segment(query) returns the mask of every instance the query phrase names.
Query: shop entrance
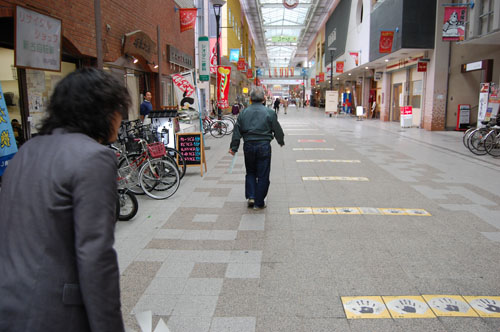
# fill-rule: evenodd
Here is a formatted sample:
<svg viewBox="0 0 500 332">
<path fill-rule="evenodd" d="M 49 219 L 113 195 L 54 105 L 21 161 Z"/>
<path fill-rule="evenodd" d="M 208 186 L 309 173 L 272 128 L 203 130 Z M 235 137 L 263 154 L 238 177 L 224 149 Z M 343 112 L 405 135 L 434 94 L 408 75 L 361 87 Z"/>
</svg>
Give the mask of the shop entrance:
<svg viewBox="0 0 500 332">
<path fill-rule="evenodd" d="M 392 94 L 392 100 L 391 107 L 392 105 L 391 112 L 391 120 L 397 122 L 401 121 L 400 120 L 400 102 L 402 99 L 402 83 L 398 83 L 393 85 Z"/>
</svg>

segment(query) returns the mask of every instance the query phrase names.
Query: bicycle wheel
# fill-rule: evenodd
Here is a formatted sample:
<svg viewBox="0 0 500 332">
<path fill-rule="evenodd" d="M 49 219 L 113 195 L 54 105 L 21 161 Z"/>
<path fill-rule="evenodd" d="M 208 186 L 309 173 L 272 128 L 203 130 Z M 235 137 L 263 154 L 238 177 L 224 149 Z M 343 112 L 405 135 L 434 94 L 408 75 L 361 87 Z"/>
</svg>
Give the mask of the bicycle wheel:
<svg viewBox="0 0 500 332">
<path fill-rule="evenodd" d="M 235 122 L 233 118 L 229 116 L 224 116 L 223 115 L 222 120 L 227 126 L 227 130 L 226 135 L 231 135 L 234 129 Z"/>
<path fill-rule="evenodd" d="M 141 187 L 148 196 L 155 199 L 165 199 L 173 195 L 178 189 L 180 182 L 179 173 L 175 164 L 163 159 L 153 159 L 144 164 L 139 173 L 139 182 Z"/>
<path fill-rule="evenodd" d="M 126 157 L 119 161 L 118 168 L 120 168 L 124 166 L 130 166 L 136 159 L 140 157 L 141 153 L 131 153 L 125 156 Z M 138 195 L 143 195 L 145 194 L 141 187 L 139 183 L 136 184 L 138 185 L 130 187 L 129 189 L 133 194 Z"/>
<path fill-rule="evenodd" d="M 182 179 L 184 176 L 186 172 L 186 168 L 187 168 L 185 160 L 181 153 L 177 150 L 173 148 L 166 147 L 166 150 L 167 156 L 171 158 L 171 159 L 178 167 L 180 179 Z"/>
<path fill-rule="evenodd" d="M 487 153 L 495 157 L 499 157 L 500 155 L 500 133 L 494 132 L 496 131 L 492 131 L 484 138 L 485 149 Z"/>
<path fill-rule="evenodd" d="M 218 121 L 214 121 L 210 126 L 210 132 L 212 136 L 216 138 L 220 138 L 227 134 L 227 125 L 222 121 L 216 120 Z"/>
<path fill-rule="evenodd" d="M 463 138 L 463 142 L 464 146 L 468 148 L 468 140 L 470 134 L 472 134 L 470 133 L 476 129 L 474 128 L 471 128 L 467 129 L 464 133 Z"/>
<path fill-rule="evenodd" d="M 487 153 L 485 148 L 484 141 L 485 136 L 487 135 L 490 130 L 486 128 L 481 128 L 471 133 L 469 140 L 469 148 L 471 152 L 477 155 L 484 155 Z"/>
<path fill-rule="evenodd" d="M 131 191 L 127 190 L 123 190 L 119 189 L 118 191 L 119 211 L 118 216 L 118 220 L 123 221 L 127 221 L 133 218 L 137 214 L 138 208 L 138 202 L 136 197 Z"/>
</svg>

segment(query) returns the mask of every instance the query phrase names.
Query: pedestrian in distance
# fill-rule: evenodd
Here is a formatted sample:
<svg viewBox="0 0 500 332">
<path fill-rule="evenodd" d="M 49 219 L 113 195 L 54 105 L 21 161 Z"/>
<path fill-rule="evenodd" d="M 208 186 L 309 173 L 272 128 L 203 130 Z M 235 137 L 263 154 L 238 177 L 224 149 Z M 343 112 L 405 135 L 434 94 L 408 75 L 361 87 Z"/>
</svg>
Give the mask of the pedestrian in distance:
<svg viewBox="0 0 500 332">
<path fill-rule="evenodd" d="M 146 118 L 152 110 L 152 105 L 151 101 L 152 99 L 152 95 L 150 91 L 146 91 L 144 99 L 140 106 L 140 119 L 143 124 Z"/>
<path fill-rule="evenodd" d="M 287 114 L 288 103 L 289 103 L 288 99 L 286 97 L 283 102 L 284 112 L 284 114 Z"/>
<path fill-rule="evenodd" d="M 84 68 L 71 73 L 58 83 L 50 99 L 45 119 L 42 123 L 37 136 L 27 141 L 16 154 L 5 171 L 0 196 L 0 331 L 74 332 L 99 331 L 124 331 L 120 302 L 119 272 L 116 252 L 113 248 L 117 198 L 117 162 L 114 151 L 103 145 L 116 140 L 122 116 L 126 114 L 131 103 L 127 89 L 109 73 L 93 68 Z"/>
<path fill-rule="evenodd" d="M 274 109 L 276 113 L 277 115 L 279 111 L 280 103 L 281 103 L 279 97 L 277 97 L 274 103 Z"/>
<path fill-rule="evenodd" d="M 264 90 L 260 87 L 254 87 L 250 94 L 251 105 L 241 112 L 234 127 L 229 153 L 234 156 L 239 148 L 241 138 L 243 138 L 244 143 L 243 147 L 246 171 L 245 184 L 245 196 L 249 207 L 256 209 L 262 209 L 266 207 L 265 201 L 270 183 L 269 179 L 271 163 L 271 147 L 270 143 L 275 137 L 281 148 L 285 144 L 283 131 L 278 121 L 276 113 L 262 104 L 265 99 Z"/>
</svg>

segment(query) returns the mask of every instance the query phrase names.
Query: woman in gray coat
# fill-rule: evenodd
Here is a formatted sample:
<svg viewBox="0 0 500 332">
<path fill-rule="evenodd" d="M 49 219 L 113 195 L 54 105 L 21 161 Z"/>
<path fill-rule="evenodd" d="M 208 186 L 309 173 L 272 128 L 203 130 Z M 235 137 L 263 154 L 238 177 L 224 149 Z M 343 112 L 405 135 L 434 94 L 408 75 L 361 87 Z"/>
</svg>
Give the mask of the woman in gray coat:
<svg viewBox="0 0 500 332">
<path fill-rule="evenodd" d="M 130 97 L 125 87 L 109 74 L 93 68 L 85 68 L 69 74 L 57 85 L 48 107 L 48 116 L 42 124 L 38 136 L 26 142 L 9 164 L 4 174 L 0 199 L 0 331 L 66 331 L 124 331 L 120 306 L 119 275 L 116 253 L 113 248 L 117 192 L 116 175 L 116 158 L 112 150 L 102 145 L 116 139 L 121 120 L 130 105 Z"/>
</svg>

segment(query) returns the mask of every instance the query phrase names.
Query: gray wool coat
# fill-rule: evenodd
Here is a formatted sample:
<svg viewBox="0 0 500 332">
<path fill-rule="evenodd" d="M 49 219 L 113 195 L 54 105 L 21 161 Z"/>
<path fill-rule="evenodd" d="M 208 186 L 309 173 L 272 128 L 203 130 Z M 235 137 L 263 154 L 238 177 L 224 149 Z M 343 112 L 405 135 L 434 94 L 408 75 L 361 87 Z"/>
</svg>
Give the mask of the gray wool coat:
<svg viewBox="0 0 500 332">
<path fill-rule="evenodd" d="M 0 196 L 0 331 L 20 332 L 25 331 L 35 332 L 124 331 L 120 305 L 119 274 L 116 253 L 113 248 L 117 193 L 116 174 L 116 158 L 111 150 L 85 135 L 77 133 L 69 133 L 62 129 L 57 129 L 50 135 L 38 136 L 28 141 L 13 158 L 4 174 Z"/>
</svg>

